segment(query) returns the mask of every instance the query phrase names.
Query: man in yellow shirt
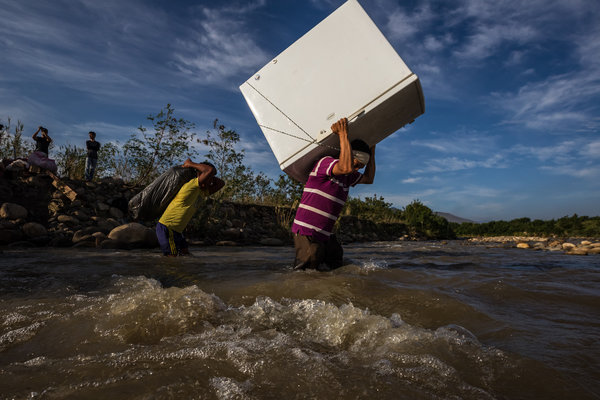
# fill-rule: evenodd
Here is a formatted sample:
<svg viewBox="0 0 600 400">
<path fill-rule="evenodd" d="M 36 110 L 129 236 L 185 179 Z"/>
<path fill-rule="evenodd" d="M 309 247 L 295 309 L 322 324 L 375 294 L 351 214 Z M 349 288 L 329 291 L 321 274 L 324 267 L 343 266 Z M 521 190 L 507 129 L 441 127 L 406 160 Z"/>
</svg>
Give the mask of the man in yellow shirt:
<svg viewBox="0 0 600 400">
<path fill-rule="evenodd" d="M 189 254 L 188 245 L 182 233 L 185 228 L 197 210 L 196 203 L 200 195 L 208 196 L 218 191 L 224 186 L 224 182 L 216 176 L 216 168 L 211 164 L 206 162 L 200 163 L 194 163 L 189 158 L 184 162 L 183 167 L 189 168 L 193 168 L 197 170 L 197 177 L 192 179 L 183 185 L 175 197 L 170 203 L 157 223 L 156 230 L 157 237 L 162 251 L 165 256 L 173 256 Z"/>
</svg>

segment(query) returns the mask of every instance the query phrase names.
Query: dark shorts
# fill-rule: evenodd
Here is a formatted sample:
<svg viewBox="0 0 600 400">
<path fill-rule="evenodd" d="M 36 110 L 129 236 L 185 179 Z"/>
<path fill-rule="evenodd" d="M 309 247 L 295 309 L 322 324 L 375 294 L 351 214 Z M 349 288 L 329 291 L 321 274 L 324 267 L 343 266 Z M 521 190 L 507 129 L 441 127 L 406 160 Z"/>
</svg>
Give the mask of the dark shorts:
<svg viewBox="0 0 600 400">
<path fill-rule="evenodd" d="M 338 268 L 343 265 L 343 249 L 334 234 L 330 236 L 329 240 L 324 242 L 315 240 L 313 237 L 298 234 L 294 234 L 295 254 L 294 269 L 312 269 L 325 270 Z M 322 264 L 328 265 L 324 268 Z"/>
<path fill-rule="evenodd" d="M 157 223 L 156 232 L 159 244 L 164 255 L 177 255 L 187 253 L 188 245 L 182 233 L 177 232 L 172 230 L 166 226 L 160 223 Z"/>
</svg>

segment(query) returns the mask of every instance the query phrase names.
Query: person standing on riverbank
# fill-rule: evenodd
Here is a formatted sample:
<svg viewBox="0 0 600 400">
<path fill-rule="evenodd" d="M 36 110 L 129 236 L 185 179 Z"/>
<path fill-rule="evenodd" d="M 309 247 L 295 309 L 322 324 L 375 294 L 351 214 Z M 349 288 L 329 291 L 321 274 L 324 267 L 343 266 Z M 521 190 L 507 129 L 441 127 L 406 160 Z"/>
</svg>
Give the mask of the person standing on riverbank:
<svg viewBox="0 0 600 400">
<path fill-rule="evenodd" d="M 189 168 L 193 168 L 197 170 L 197 177 L 192 179 L 183 185 L 173 200 L 169 204 L 159 220 L 156 227 L 156 233 L 163 255 L 168 256 L 186 255 L 189 254 L 188 245 L 182 233 L 189 222 L 197 210 L 197 201 L 200 195 L 208 196 L 218 191 L 224 186 L 224 182 L 220 178 L 216 177 L 217 170 L 212 164 L 205 162 L 199 163 L 195 163 L 188 158 L 184 163 L 182 167 Z"/>
<path fill-rule="evenodd" d="M 301 200 L 291 229 L 294 235 L 295 253 L 294 269 L 311 269 L 328 270 L 321 265 L 326 264 L 330 270 L 341 267 L 343 263 L 343 248 L 333 233 L 334 225 L 347 199 L 350 187 L 359 184 L 370 184 L 374 182 L 375 168 L 375 146 L 370 148 L 363 140 L 355 140 L 350 144 L 348 137 L 348 120 L 343 118 L 331 126 L 332 131 L 338 135 L 340 144 L 340 153 L 338 159 L 328 156 L 321 158 L 314 166 L 305 185 Z M 366 166 L 364 174 L 358 171 Z"/>
<path fill-rule="evenodd" d="M 52 140 L 48 134 L 48 130 L 40 125 L 37 130 L 32 137 L 36 143 L 35 151 L 43 152 L 47 158 L 49 154 L 49 146 Z M 36 136 L 41 132 L 41 137 Z"/>
<path fill-rule="evenodd" d="M 87 154 L 85 166 L 85 180 L 89 182 L 93 179 L 95 172 L 97 164 L 98 156 L 98 151 L 100 148 L 100 143 L 95 140 L 96 137 L 96 133 L 90 130 L 89 135 L 90 140 L 86 141 Z"/>
</svg>

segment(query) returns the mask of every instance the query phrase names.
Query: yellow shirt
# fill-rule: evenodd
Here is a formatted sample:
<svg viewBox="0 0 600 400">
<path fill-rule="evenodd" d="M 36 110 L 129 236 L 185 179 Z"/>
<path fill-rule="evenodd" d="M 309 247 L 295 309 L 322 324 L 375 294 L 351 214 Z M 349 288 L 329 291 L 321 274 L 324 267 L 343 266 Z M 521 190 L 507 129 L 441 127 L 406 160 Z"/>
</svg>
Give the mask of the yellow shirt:
<svg viewBox="0 0 600 400">
<path fill-rule="evenodd" d="M 197 210 L 196 203 L 197 200 L 202 191 L 198 184 L 198 178 L 194 178 L 183 185 L 175 197 L 171 202 L 159 220 L 160 223 L 181 234 Z"/>
</svg>

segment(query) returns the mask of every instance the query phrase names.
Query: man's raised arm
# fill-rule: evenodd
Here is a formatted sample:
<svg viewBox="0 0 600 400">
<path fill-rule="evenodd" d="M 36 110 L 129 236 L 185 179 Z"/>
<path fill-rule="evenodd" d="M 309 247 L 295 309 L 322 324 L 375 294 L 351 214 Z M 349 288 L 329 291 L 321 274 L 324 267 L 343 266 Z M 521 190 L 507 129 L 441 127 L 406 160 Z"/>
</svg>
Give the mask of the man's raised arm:
<svg viewBox="0 0 600 400">
<path fill-rule="evenodd" d="M 203 186 L 209 179 L 216 175 L 216 170 L 213 166 L 203 163 L 196 163 L 192 161 L 189 158 L 184 161 L 183 167 L 196 169 L 198 173 L 198 182 L 199 186 Z"/>
<path fill-rule="evenodd" d="M 343 175 L 351 173 L 353 170 L 352 149 L 348 137 L 348 121 L 346 118 L 342 118 L 331 126 L 332 131 L 338 135 L 340 144 L 340 150 L 339 161 L 334 166 L 332 171 L 333 175 Z"/>
</svg>

